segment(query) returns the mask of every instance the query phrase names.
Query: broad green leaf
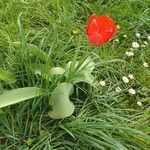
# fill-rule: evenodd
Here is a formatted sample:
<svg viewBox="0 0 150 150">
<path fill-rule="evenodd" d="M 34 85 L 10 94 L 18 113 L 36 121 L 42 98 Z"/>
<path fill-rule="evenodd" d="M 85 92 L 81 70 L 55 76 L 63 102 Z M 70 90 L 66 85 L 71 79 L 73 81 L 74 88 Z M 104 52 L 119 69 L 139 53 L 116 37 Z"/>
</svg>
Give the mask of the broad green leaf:
<svg viewBox="0 0 150 150">
<path fill-rule="evenodd" d="M 51 69 L 46 66 L 46 64 L 30 64 L 29 68 L 36 74 L 40 75 L 41 76 L 47 80 L 51 81 L 51 78 L 55 75 L 63 75 L 65 73 L 65 69 L 64 69 L 60 67 L 55 67 L 51 68 Z"/>
<path fill-rule="evenodd" d="M 53 69 L 52 67 L 50 71 L 51 75 L 61 75 L 65 73 L 65 69 L 64 69 L 60 67 L 53 67 Z"/>
<path fill-rule="evenodd" d="M 54 119 L 59 119 L 64 118 L 69 116 L 73 113 L 75 108 L 73 103 L 69 100 L 69 96 L 72 92 L 73 88 L 73 85 L 69 83 L 61 83 L 57 85 L 57 86 L 52 93 L 52 95 L 51 95 L 49 103 L 52 108 L 52 111 L 49 112 L 49 116 Z"/>
<path fill-rule="evenodd" d="M 35 69 L 35 74 L 39 74 L 40 75 L 44 78 L 50 81 L 51 81 L 51 78 L 55 75 L 63 75 L 65 73 L 65 69 L 64 69 L 60 67 L 54 67 L 52 68 L 47 71 L 45 71 L 45 72 L 39 69 Z"/>
<path fill-rule="evenodd" d="M 14 83 L 16 80 L 14 76 L 9 72 L 5 70 L 4 71 L 1 67 L 0 70 L 0 80 L 2 80 L 8 83 Z"/>
<path fill-rule="evenodd" d="M 99 85 L 97 81 L 96 81 L 94 76 L 92 74 L 88 73 L 84 73 L 74 79 L 73 83 L 75 83 L 84 82 L 89 84 L 94 87 L 98 87 Z"/>
<path fill-rule="evenodd" d="M 35 87 L 27 87 L 25 88 L 20 88 L 4 92 L 5 93 L 0 94 L 0 108 L 7 106 L 23 101 L 39 96 L 44 94 L 44 92 L 41 88 Z"/>
</svg>

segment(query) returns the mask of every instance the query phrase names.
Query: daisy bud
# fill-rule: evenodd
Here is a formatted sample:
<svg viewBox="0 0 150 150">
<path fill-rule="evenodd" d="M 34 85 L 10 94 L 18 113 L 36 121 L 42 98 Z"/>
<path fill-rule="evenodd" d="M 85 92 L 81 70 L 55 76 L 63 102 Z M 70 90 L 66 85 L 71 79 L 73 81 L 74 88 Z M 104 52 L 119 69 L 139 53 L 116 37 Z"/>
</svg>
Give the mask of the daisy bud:
<svg viewBox="0 0 150 150">
<path fill-rule="evenodd" d="M 74 35 L 78 35 L 80 31 L 78 30 L 73 30 L 72 33 Z"/>
<path fill-rule="evenodd" d="M 142 42 L 146 45 L 148 45 L 148 42 L 146 41 Z"/>
<path fill-rule="evenodd" d="M 116 25 L 117 29 L 120 29 L 121 28 L 120 25 Z"/>
<path fill-rule="evenodd" d="M 137 105 L 141 107 L 142 105 L 143 104 L 139 101 L 138 100 Z"/>
<path fill-rule="evenodd" d="M 142 35 L 140 33 L 136 33 L 136 36 L 139 37 Z"/>
<path fill-rule="evenodd" d="M 132 48 L 130 48 L 130 51 L 134 51 L 134 49 Z"/>
<path fill-rule="evenodd" d="M 119 39 L 116 39 L 113 41 L 118 42 L 119 42 Z"/>
<path fill-rule="evenodd" d="M 144 48 L 147 46 L 142 44 L 141 47 Z"/>
<path fill-rule="evenodd" d="M 123 35 L 124 38 L 127 38 L 127 35 Z"/>
</svg>

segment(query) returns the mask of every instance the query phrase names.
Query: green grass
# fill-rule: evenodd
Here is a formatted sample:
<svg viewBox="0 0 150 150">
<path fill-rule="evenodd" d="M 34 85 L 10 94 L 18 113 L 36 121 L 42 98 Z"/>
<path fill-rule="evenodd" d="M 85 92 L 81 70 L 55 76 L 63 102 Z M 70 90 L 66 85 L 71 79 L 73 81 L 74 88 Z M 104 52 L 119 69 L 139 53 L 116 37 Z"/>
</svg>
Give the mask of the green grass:
<svg viewBox="0 0 150 150">
<path fill-rule="evenodd" d="M 114 0 L 110 1 L 104 0 L 103 4 L 100 0 L 68 0 L 53 0 L 49 1 L 45 0 L 32 0 L 25 2 L 18 0 L 0 0 L 0 68 L 7 70 L 13 74 L 17 81 L 11 84 L 0 81 L 0 91 L 2 91 L 23 87 L 38 86 L 46 89 L 48 95 L 7 107 L 0 110 L 0 149 L 25 150 L 95 150 L 146 150 L 150 149 L 150 69 L 142 66 L 144 62 L 150 63 L 149 57 L 150 53 L 150 42 L 146 39 L 150 31 L 150 5 L 149 0 Z M 79 55 L 75 58 L 79 61 L 87 55 L 89 55 L 95 60 L 96 66 L 93 72 L 99 82 L 101 80 L 106 80 L 106 85 L 99 90 L 91 87 L 85 84 L 77 84 L 73 95 L 70 99 L 75 103 L 76 109 L 73 115 L 67 118 L 60 120 L 52 120 L 48 115 L 49 108 L 48 101 L 49 96 L 56 85 L 63 78 L 56 78 L 52 84 L 37 76 L 28 68 L 31 63 L 45 63 L 45 68 L 50 68 L 58 66 L 65 67 L 66 63 L 74 58 L 76 51 Z M 95 47 L 89 44 L 85 35 L 85 26 L 89 17 L 93 12 L 99 15 L 108 14 L 121 27 L 113 40 L 103 46 Z M 134 56 L 130 58 L 125 55 L 125 52 L 130 50 L 133 41 L 138 41 L 141 46 L 145 40 L 149 45 L 144 48 L 140 48 L 134 51 Z M 42 52 L 48 54 L 43 58 L 40 52 L 31 57 L 28 52 L 30 49 L 27 44 L 35 44 Z M 128 84 L 123 83 L 121 78 L 129 74 L 133 74 L 135 79 Z M 127 90 L 132 87 L 136 90 L 136 95 L 130 95 Z M 116 93 L 115 88 L 119 86 L 124 90 L 120 93 Z M 78 35 L 73 35 L 72 31 L 80 30 Z M 137 105 L 138 101 L 142 102 L 142 108 Z M 137 38 L 135 33 L 141 33 L 141 37 Z M 122 36 L 127 34 L 127 39 Z M 121 40 L 117 43 L 115 39 Z M 14 43 L 19 41 L 21 44 Z"/>
</svg>

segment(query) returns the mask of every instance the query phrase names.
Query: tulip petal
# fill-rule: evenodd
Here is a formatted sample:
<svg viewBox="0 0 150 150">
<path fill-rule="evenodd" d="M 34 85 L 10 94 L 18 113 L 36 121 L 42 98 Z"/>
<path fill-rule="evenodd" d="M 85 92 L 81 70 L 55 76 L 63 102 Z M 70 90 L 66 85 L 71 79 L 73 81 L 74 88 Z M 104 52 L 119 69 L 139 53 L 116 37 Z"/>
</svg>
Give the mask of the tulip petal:
<svg viewBox="0 0 150 150">
<path fill-rule="evenodd" d="M 94 14 L 90 17 L 87 27 L 86 31 L 88 35 L 89 34 L 96 32 L 99 32 L 99 28 L 98 21 L 97 23 L 98 17 Z"/>
<path fill-rule="evenodd" d="M 94 45 L 100 45 L 105 43 L 111 39 L 117 31 L 117 28 L 112 19 L 108 16 L 98 16 L 94 14 L 90 17 L 90 18 L 88 22 L 86 30 L 88 38 L 91 44 L 92 43 Z"/>
<path fill-rule="evenodd" d="M 96 46 L 102 44 L 103 40 L 101 35 L 97 32 L 93 32 L 92 34 L 89 34 L 88 38 L 91 44 L 96 45 Z"/>
<path fill-rule="evenodd" d="M 101 34 L 103 38 L 103 42 L 106 42 L 110 40 L 114 35 L 117 31 L 117 30 L 116 26 L 111 18 L 107 16 L 99 16 L 97 21 L 99 26 L 99 31 Z"/>
</svg>

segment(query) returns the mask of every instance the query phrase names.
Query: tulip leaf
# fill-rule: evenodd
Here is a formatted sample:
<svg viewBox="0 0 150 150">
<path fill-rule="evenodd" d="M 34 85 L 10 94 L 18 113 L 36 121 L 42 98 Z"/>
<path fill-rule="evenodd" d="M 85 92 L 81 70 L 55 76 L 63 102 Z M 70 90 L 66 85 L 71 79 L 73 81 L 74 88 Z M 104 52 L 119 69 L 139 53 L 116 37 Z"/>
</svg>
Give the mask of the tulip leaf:
<svg viewBox="0 0 150 150">
<path fill-rule="evenodd" d="M 94 68 L 95 64 L 91 59 L 89 56 L 87 59 L 85 59 L 82 63 L 77 61 L 76 61 L 74 66 L 75 66 L 74 70 L 76 71 L 72 71 L 76 74 L 75 75 L 73 79 L 73 83 L 84 82 L 90 84 L 90 85 L 96 87 L 94 86 L 98 86 L 98 82 L 96 81 L 94 76 L 91 74 Z M 72 62 L 73 61 L 69 61 L 67 65 L 67 70 L 69 70 L 70 69 Z M 66 74 L 67 76 L 69 75 L 68 71 Z"/>
<path fill-rule="evenodd" d="M 8 83 L 14 83 L 16 80 L 14 76 L 9 72 L 5 70 L 4 71 L 1 67 L 0 70 L 0 80 L 4 81 Z"/>
<path fill-rule="evenodd" d="M 16 104 L 16 103 L 30 99 L 44 94 L 44 92 L 41 88 L 35 87 L 28 87 L 24 88 L 20 88 L 4 92 L 5 93 L 0 94 L 0 108 L 14 104 Z"/>
<path fill-rule="evenodd" d="M 52 93 L 52 95 L 51 95 L 49 103 L 52 108 L 52 111 L 49 112 L 49 116 L 54 119 L 59 119 L 64 118 L 69 116 L 73 113 L 75 108 L 73 103 L 69 100 L 69 95 L 72 94 L 73 89 L 73 85 L 69 83 L 61 83 L 57 85 L 57 86 Z"/>
<path fill-rule="evenodd" d="M 80 75 L 74 79 L 74 83 L 84 82 L 90 84 L 92 86 L 96 86 L 97 85 L 97 81 L 95 81 L 95 77 L 91 74 L 89 73 L 84 73 Z"/>
<path fill-rule="evenodd" d="M 87 57 L 87 59 L 85 59 L 85 60 L 82 64 L 80 68 L 81 68 L 81 70 L 85 71 L 83 72 L 87 72 L 91 73 L 93 70 L 95 66 L 95 63 L 92 61 L 91 57 Z"/>
</svg>

